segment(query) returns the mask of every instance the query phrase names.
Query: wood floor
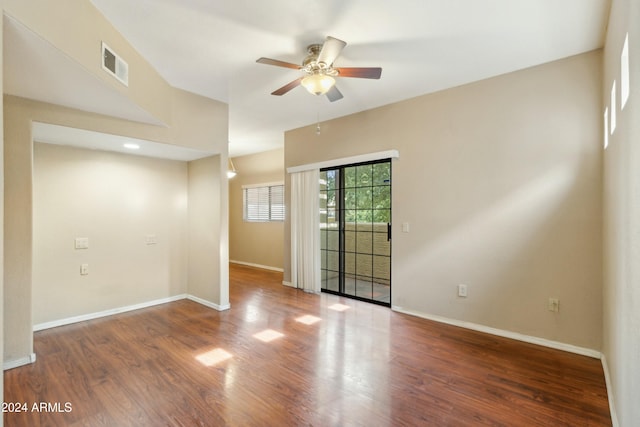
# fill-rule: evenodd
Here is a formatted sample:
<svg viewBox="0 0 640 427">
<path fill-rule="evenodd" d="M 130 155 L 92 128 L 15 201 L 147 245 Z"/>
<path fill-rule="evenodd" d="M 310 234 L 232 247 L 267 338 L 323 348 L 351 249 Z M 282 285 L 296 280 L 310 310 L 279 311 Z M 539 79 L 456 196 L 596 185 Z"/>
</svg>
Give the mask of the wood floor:
<svg viewBox="0 0 640 427">
<path fill-rule="evenodd" d="M 388 426 L 611 426 L 603 372 L 598 360 L 491 336 L 396 313 L 383 307 L 329 295 L 313 295 L 281 286 L 282 274 L 231 265 L 231 310 L 219 312 L 186 300 L 35 333 L 36 363 L 4 372 L 5 402 L 28 403 L 27 413 L 4 413 L 4 426 L 110 426 Z M 48 406 L 41 412 L 31 410 L 42 401 Z"/>
</svg>

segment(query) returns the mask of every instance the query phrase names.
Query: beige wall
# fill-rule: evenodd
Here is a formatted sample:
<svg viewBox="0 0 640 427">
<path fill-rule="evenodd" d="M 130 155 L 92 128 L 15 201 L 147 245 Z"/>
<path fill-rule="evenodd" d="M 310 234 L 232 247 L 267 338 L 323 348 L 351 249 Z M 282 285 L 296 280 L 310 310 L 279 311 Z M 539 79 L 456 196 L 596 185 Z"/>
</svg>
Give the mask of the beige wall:
<svg viewBox="0 0 640 427">
<path fill-rule="evenodd" d="M 420 314 L 446 317 L 593 349 L 600 349 L 602 324 L 601 303 L 602 254 L 601 249 L 601 53 L 597 51 L 322 123 L 322 133 L 317 137 L 313 125 L 285 133 L 285 167 L 397 148 L 401 157 L 393 162 L 392 306 Z M 547 310 L 548 297 L 560 298 L 560 312 L 556 314 Z M 456 285 L 468 284 L 468 299 L 456 297 Z M 285 224 L 285 252 L 289 248 L 288 224 Z M 401 233 L 401 223 L 410 223 L 410 233 Z M 285 281 L 291 274 L 285 253 Z"/>
<path fill-rule="evenodd" d="M 640 407 L 637 400 L 640 395 L 640 169 L 640 125 L 638 103 L 640 99 L 640 22 L 637 18 L 640 13 L 640 5 L 637 1 L 623 0 L 613 0 L 604 52 L 604 77 L 602 87 L 601 122 L 605 108 L 616 109 L 617 125 L 604 155 L 604 226 L 605 232 L 604 257 L 605 261 L 604 286 L 604 352 L 609 370 L 612 387 L 611 392 L 620 426 L 640 426 Z M 631 74 L 630 79 L 631 95 L 625 107 L 621 111 L 620 70 L 620 57 L 625 36 L 628 31 L 629 38 Z M 611 105 L 610 96 L 613 80 L 617 81 L 617 101 L 615 106 Z"/>
<path fill-rule="evenodd" d="M 284 149 L 279 149 L 261 153 L 233 158 L 233 162 L 238 174 L 229 181 L 229 210 L 230 238 L 229 242 L 230 258 L 233 261 L 278 269 L 283 269 L 284 237 L 284 222 L 257 223 L 243 222 L 243 215 L 242 185 L 247 185 L 278 182 L 284 182 Z"/>
<path fill-rule="evenodd" d="M 4 158 L 3 111 L 3 106 L 0 102 L 0 241 L 4 242 L 4 163 L 3 156 Z M 0 245 L 0 355 L 4 354 L 4 325 L 3 327 L 4 319 L 4 245 Z M 0 21 L 0 90 L 3 86 L 3 37 L 3 23 Z M 0 400 L 4 402 L 3 391 L 3 375 L 0 378 Z M 4 4 L 4 0 L 0 0 L 0 9 L 3 9 Z M 3 420 L 0 419 L 0 427 L 3 427 Z"/>
<path fill-rule="evenodd" d="M 71 60 L 76 62 L 90 77 L 99 79 L 114 91 L 125 96 L 167 126 L 153 126 L 4 95 L 4 129 L 5 135 L 4 156 L 5 209 L 4 238 L 5 263 L 4 278 L 4 360 L 6 364 L 28 360 L 33 351 L 32 340 L 32 183 L 33 145 L 31 135 L 31 121 L 55 124 L 200 149 L 218 155 L 216 165 L 210 163 L 209 178 L 213 186 L 222 186 L 215 196 L 219 222 L 207 224 L 217 230 L 204 230 L 205 234 L 213 233 L 220 241 L 206 245 L 211 259 L 217 258 L 221 266 L 209 282 L 216 294 L 211 303 L 216 304 L 228 302 L 227 197 L 226 178 L 220 164 L 226 163 L 228 139 L 228 108 L 225 104 L 170 87 L 95 8 L 88 0 L 64 0 L 60 2 L 6 0 L 4 4 L 4 11 L 64 53 Z M 105 41 L 129 63 L 129 87 L 125 87 L 100 70 L 100 40 Z M 61 21 L 71 25 L 60 25 Z"/>
<path fill-rule="evenodd" d="M 188 191 L 189 203 L 189 292 L 194 296 L 218 305 L 220 309 L 228 308 L 228 293 L 222 294 L 220 276 L 225 274 L 226 269 L 222 269 L 229 261 L 220 255 L 221 237 L 222 228 L 216 226 L 221 223 L 221 187 L 226 183 L 217 181 L 216 177 L 220 174 L 221 168 L 221 156 L 214 156 L 190 162 L 188 171 L 189 181 Z"/>
<path fill-rule="evenodd" d="M 30 127 L 30 121 L 24 116 L 23 112 L 11 107 L 4 97 L 4 182 L 5 186 L 4 199 L 4 263 L 4 363 L 27 357 L 33 352 L 31 332 L 32 327 L 31 310 L 32 214 L 32 147 Z"/>
<path fill-rule="evenodd" d="M 112 118 L 9 96 L 4 96 L 5 148 L 5 239 L 4 243 L 6 268 L 4 272 L 5 288 L 4 314 L 5 326 L 12 325 L 5 329 L 5 363 L 24 359 L 33 352 L 32 345 L 32 229 L 33 144 L 31 138 L 31 122 L 36 121 L 140 138 L 151 139 L 146 137 L 159 131 L 156 127 Z M 170 128 L 162 128 L 160 141 L 181 145 L 184 137 L 191 147 L 208 147 L 212 151 L 223 151 L 215 164 L 210 164 L 209 178 L 211 185 L 225 186 L 226 178 L 219 164 L 226 161 L 227 127 L 219 128 L 218 116 L 226 117 L 227 105 L 176 90 L 177 97 L 187 104 L 190 97 L 195 98 L 194 104 L 205 110 L 212 118 L 210 123 L 194 118 L 193 122 L 185 118 Z M 228 259 L 226 249 L 226 219 L 218 214 L 219 223 L 209 223 L 215 230 L 202 232 L 215 234 L 220 240 L 216 244 L 207 246 L 211 258 Z M 228 300 L 228 279 L 223 268 L 209 282 L 217 294 L 210 302 L 224 306 Z M 226 191 L 213 196 L 217 207 L 222 213 L 228 208 Z M 220 261 L 225 266 L 227 261 Z"/>
<path fill-rule="evenodd" d="M 171 103 L 166 101 L 171 97 L 171 88 L 150 65 L 99 12 L 88 0 L 59 0 L 54 2 L 47 0 L 4 0 L 4 12 L 17 20 L 80 64 L 83 68 L 114 90 L 125 95 L 157 119 L 168 124 L 173 123 Z M 103 40 L 129 64 L 129 84 L 127 88 L 102 70 L 100 57 L 101 53 L 100 47 Z"/>
<path fill-rule="evenodd" d="M 33 268 L 32 299 L 34 325 L 67 318 L 146 302 L 187 293 L 187 164 L 182 162 L 36 143 L 34 153 L 33 216 Z M 75 237 L 89 237 L 90 249 L 74 249 Z M 84 263 L 89 264 L 89 275 L 81 276 L 79 266 Z M 147 235 L 156 235 L 157 245 L 146 245 Z"/>
</svg>

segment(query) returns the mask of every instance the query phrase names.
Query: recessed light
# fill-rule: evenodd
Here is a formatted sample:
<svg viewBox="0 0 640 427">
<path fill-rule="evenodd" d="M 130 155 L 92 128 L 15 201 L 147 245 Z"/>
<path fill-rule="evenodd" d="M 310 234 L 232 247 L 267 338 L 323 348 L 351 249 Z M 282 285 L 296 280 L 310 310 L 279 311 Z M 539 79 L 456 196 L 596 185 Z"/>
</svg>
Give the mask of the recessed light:
<svg viewBox="0 0 640 427">
<path fill-rule="evenodd" d="M 139 149 L 141 147 L 137 144 L 133 143 L 126 143 L 122 145 L 124 146 L 123 147 L 128 149 L 135 150 Z"/>
</svg>

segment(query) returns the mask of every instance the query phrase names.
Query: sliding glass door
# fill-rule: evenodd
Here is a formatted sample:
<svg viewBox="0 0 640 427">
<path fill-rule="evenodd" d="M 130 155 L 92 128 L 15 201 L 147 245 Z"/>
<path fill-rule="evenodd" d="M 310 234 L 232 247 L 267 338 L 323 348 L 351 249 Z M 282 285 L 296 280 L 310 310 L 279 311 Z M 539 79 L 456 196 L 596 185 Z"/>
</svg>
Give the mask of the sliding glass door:
<svg viewBox="0 0 640 427">
<path fill-rule="evenodd" d="M 384 305 L 390 305 L 391 289 L 391 160 L 387 160 L 323 169 L 320 174 L 321 180 L 320 206 L 322 290 Z"/>
</svg>

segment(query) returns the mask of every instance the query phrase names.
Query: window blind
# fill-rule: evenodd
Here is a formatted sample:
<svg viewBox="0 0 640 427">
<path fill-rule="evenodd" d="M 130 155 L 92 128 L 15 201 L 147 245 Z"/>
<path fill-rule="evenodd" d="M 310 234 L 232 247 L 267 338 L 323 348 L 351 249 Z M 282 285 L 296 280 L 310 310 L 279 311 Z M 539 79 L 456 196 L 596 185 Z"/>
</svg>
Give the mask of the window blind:
<svg viewBox="0 0 640 427">
<path fill-rule="evenodd" d="M 285 210 L 284 203 L 284 184 L 275 185 L 255 186 L 243 188 L 243 219 L 248 222 L 259 222 L 284 221 Z"/>
</svg>

